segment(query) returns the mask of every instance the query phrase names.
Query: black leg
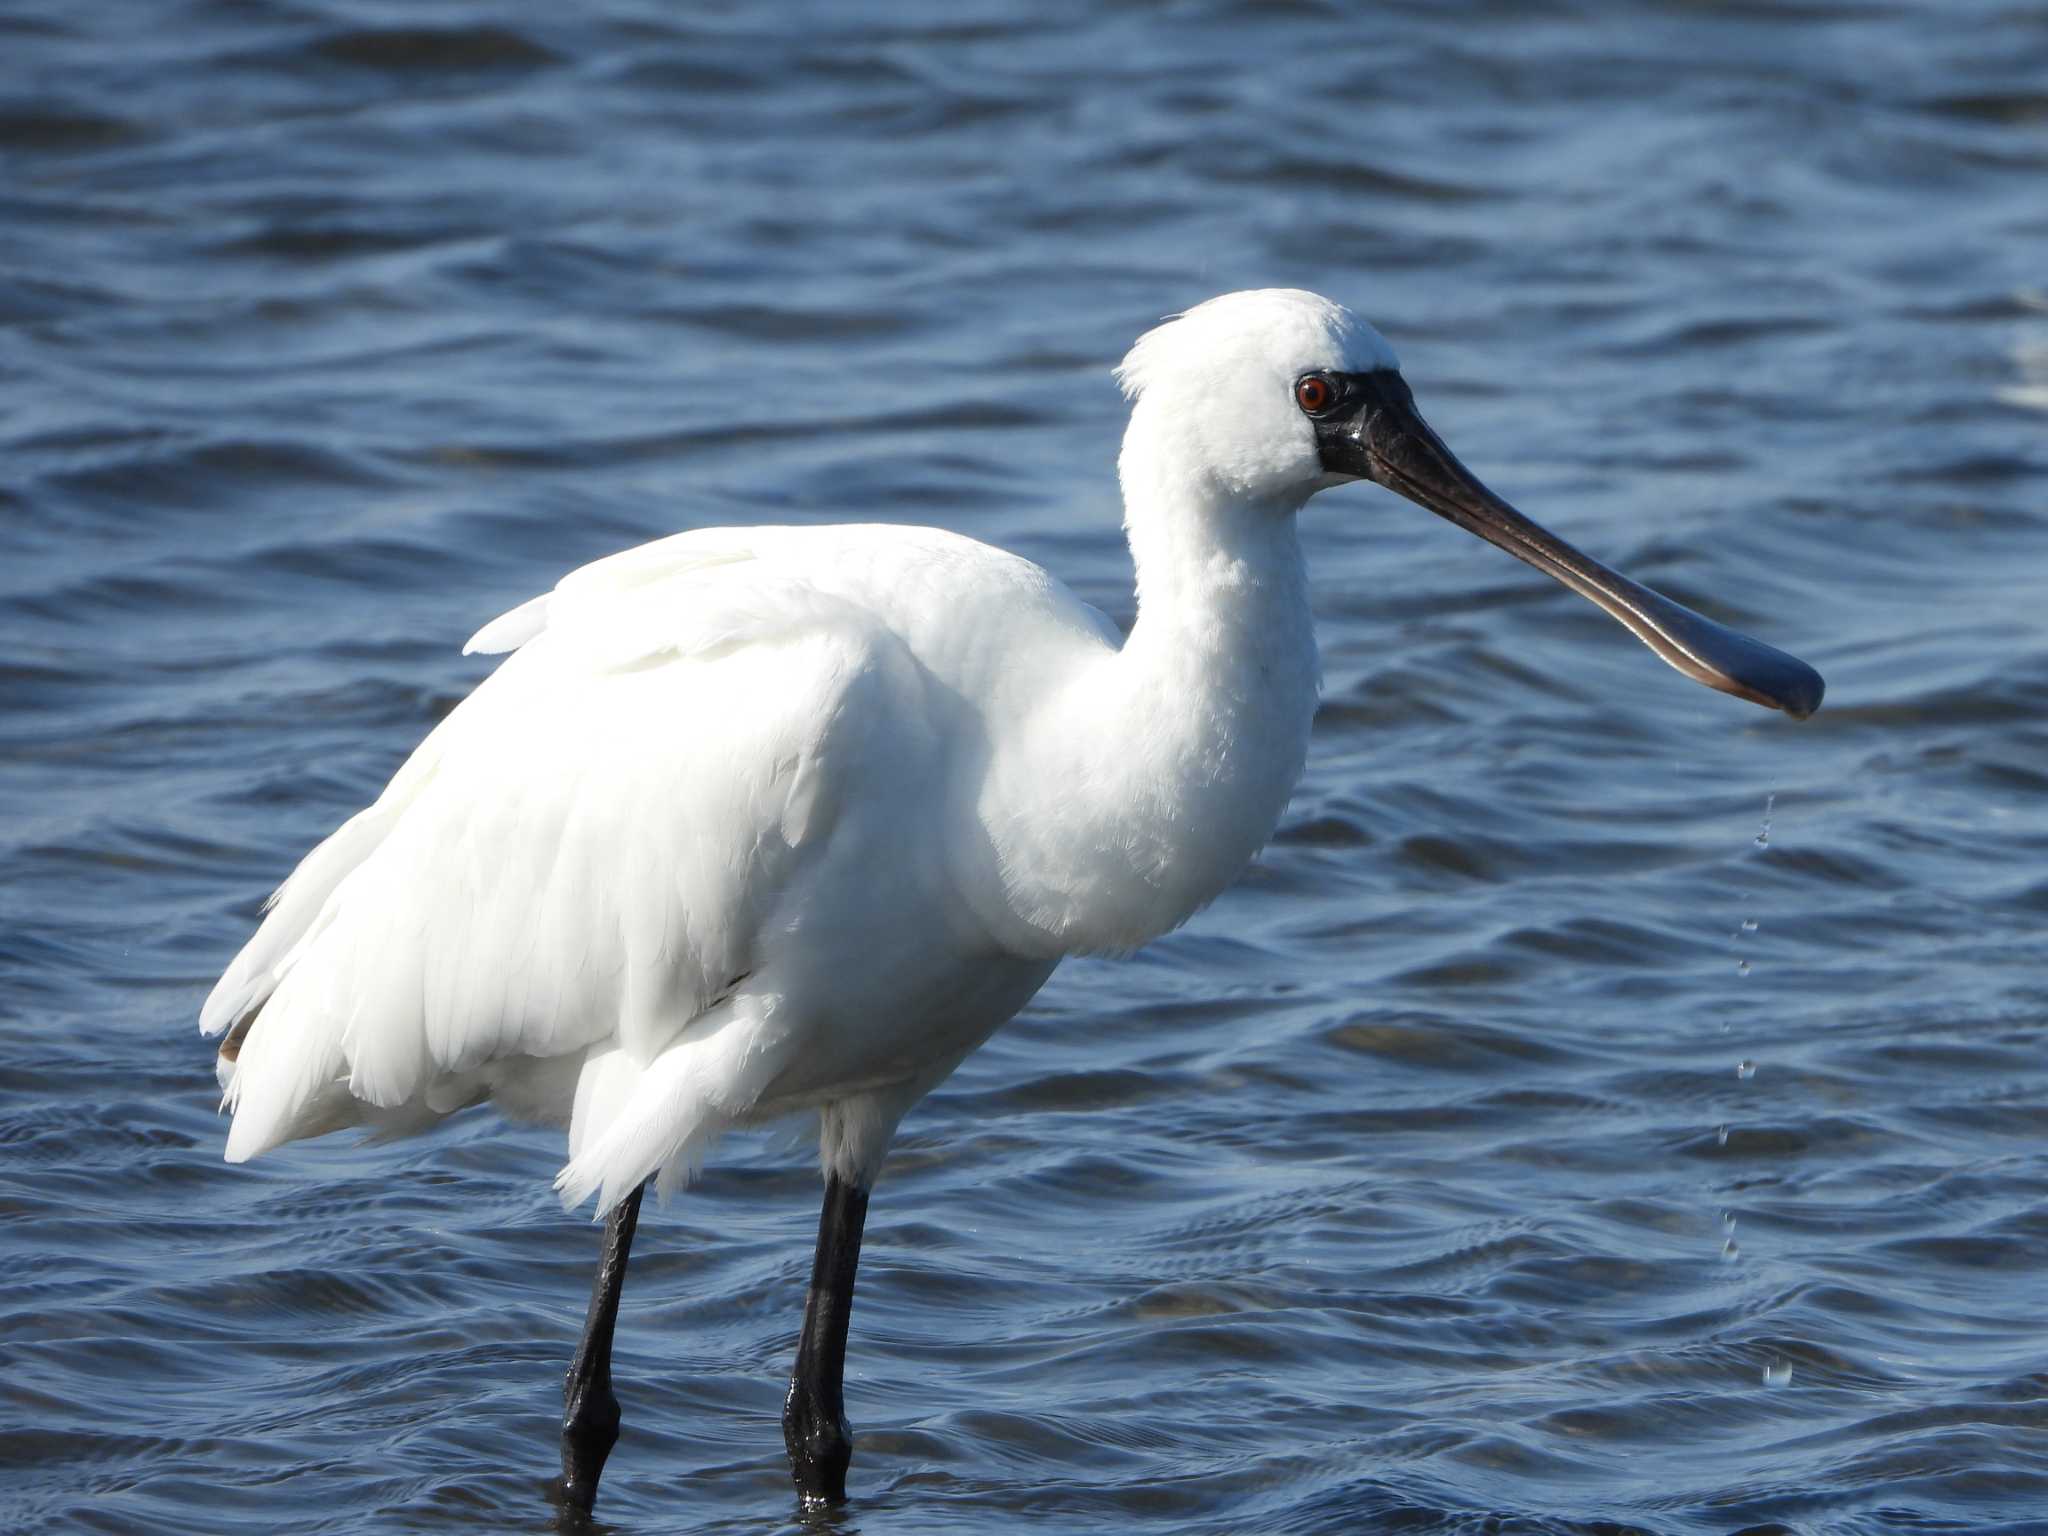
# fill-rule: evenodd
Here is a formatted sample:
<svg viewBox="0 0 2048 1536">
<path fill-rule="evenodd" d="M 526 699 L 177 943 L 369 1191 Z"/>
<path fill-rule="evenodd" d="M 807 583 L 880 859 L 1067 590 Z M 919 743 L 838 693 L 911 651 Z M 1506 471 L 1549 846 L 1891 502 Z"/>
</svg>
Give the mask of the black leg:
<svg viewBox="0 0 2048 1536">
<path fill-rule="evenodd" d="M 625 1272 L 645 1188 L 644 1184 L 614 1207 L 607 1219 L 600 1262 L 594 1283 L 585 1329 L 565 1382 L 561 1451 L 562 1477 L 554 1488 L 560 1501 L 586 1513 L 592 1508 L 603 1467 L 618 1438 L 621 1412 L 611 1387 L 610 1362 L 614 1330 Z"/>
<path fill-rule="evenodd" d="M 843 1502 L 853 1443 L 843 1406 L 843 1366 L 854 1287 L 869 1193 L 834 1176 L 828 1177 L 811 1280 L 795 1367 L 783 1414 L 784 1433 L 797 1491 L 806 1505 Z"/>
</svg>

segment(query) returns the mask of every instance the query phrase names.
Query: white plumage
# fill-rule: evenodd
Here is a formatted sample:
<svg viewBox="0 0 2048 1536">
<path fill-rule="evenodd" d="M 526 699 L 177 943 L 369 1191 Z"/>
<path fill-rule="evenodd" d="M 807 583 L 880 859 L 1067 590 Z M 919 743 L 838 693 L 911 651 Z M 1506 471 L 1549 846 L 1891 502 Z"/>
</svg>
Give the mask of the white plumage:
<svg viewBox="0 0 2048 1536">
<path fill-rule="evenodd" d="M 519 649 L 430 735 L 379 799 L 310 855 L 210 999 L 201 1023 L 218 1030 L 262 1007 L 225 1074 L 233 1161 L 354 1119 L 403 1128 L 492 1095 L 512 1111 L 568 1124 L 573 1158 L 562 1187 L 574 1199 L 603 1184 L 606 1204 L 663 1164 L 682 1170 L 709 1136 L 737 1120 L 852 1094 L 893 1102 L 918 1078 L 935 1022 L 909 1012 L 919 995 L 989 984 L 964 968 L 985 961 L 1028 996 L 1047 966 L 1006 956 L 964 921 L 952 893 L 975 876 L 948 843 L 949 795 L 972 745 L 952 733 L 963 710 L 948 688 L 1004 693 L 981 645 L 918 616 L 930 594 L 1027 613 L 1029 644 L 1043 656 L 1102 641 L 1088 616 L 1028 565 L 963 539 L 916 529 L 839 528 L 808 534 L 779 528 L 685 534 L 596 563 L 482 632 L 473 647 Z M 901 1112 L 895 1103 L 861 1106 L 870 1119 Z"/>
<path fill-rule="evenodd" d="M 1137 947 L 1218 894 L 1272 830 L 1304 759 L 1317 667 L 1292 512 L 1318 481 L 1313 436 L 1286 404 L 1289 369 L 1385 366 L 1385 343 L 1326 300 L 1283 292 L 1219 300 L 1147 337 L 1125 366 L 1138 406 L 1123 465 L 1142 607 L 1130 640 L 1036 565 L 965 538 L 915 527 L 765 528 L 688 532 L 596 562 L 478 632 L 469 649 L 513 652 L 416 750 L 378 800 L 308 854 L 204 1006 L 202 1029 L 229 1035 L 220 1059 L 233 1162 L 350 1123 L 403 1132 L 488 1097 L 509 1113 L 567 1125 L 570 1157 L 557 1183 L 568 1202 L 597 1193 L 602 1211 L 655 1172 L 671 1187 L 726 1127 L 817 1107 L 827 1169 L 866 1186 L 902 1113 L 1032 995 L 1064 953 Z M 1278 406 L 1242 409 L 1248 371 Z M 1202 455 L 1175 452 L 1186 432 L 1202 433 Z"/>
</svg>

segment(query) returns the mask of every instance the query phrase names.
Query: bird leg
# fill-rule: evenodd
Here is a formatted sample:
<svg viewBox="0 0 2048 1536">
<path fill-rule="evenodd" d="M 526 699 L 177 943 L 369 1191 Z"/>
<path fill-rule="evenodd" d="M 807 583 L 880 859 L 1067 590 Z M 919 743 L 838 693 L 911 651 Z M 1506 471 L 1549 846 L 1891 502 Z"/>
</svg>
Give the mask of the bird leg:
<svg viewBox="0 0 2048 1536">
<path fill-rule="evenodd" d="M 645 1187 L 644 1183 L 612 1208 L 606 1223 L 599 1267 L 596 1275 L 584 1331 L 565 1382 L 561 1450 L 562 1476 L 553 1487 L 558 1501 L 588 1513 L 593 1505 L 602 1469 L 619 1436 L 621 1412 L 611 1387 L 610 1358 L 621 1291 Z"/>
<path fill-rule="evenodd" d="M 795 1366 L 783 1414 L 784 1436 L 797 1490 L 805 1506 L 844 1502 L 845 1478 L 852 1454 L 852 1436 L 843 1411 L 843 1370 L 854 1283 L 870 1194 L 833 1174 L 828 1177 L 802 1331 Z"/>
</svg>

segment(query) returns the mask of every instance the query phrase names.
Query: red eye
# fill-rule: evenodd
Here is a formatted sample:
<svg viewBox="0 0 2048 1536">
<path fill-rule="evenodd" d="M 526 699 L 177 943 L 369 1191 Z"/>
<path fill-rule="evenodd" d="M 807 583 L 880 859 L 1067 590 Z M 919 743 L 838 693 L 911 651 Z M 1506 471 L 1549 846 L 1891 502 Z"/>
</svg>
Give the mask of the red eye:
<svg viewBox="0 0 2048 1536">
<path fill-rule="evenodd" d="M 1297 403 L 1303 411 L 1312 415 L 1320 413 L 1333 403 L 1335 396 L 1333 388 L 1327 379 L 1316 375 L 1308 375 L 1297 381 L 1294 392 Z"/>
</svg>

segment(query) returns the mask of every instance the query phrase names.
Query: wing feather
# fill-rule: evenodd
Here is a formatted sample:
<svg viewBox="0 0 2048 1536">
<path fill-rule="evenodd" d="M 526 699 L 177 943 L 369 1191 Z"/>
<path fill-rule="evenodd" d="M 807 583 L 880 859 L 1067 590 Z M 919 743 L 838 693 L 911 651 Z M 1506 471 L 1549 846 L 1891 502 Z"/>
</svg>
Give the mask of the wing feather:
<svg viewBox="0 0 2048 1536">
<path fill-rule="evenodd" d="M 265 922 L 214 990 L 201 1026 L 231 1032 L 222 1063 L 233 1161 L 355 1119 L 404 1129 L 493 1091 L 505 1061 L 622 1055 L 645 1066 L 752 966 L 762 926 L 804 862 L 831 836 L 843 770 L 833 758 L 849 696 L 902 646 L 872 613 L 725 535 L 670 538 L 574 573 L 553 591 L 480 631 L 474 646 L 517 650 L 425 740 L 377 802 L 312 851 L 278 893 Z M 560 1102 L 519 1107 L 570 1119 L 576 1074 L 519 1075 L 519 1091 Z"/>
</svg>

